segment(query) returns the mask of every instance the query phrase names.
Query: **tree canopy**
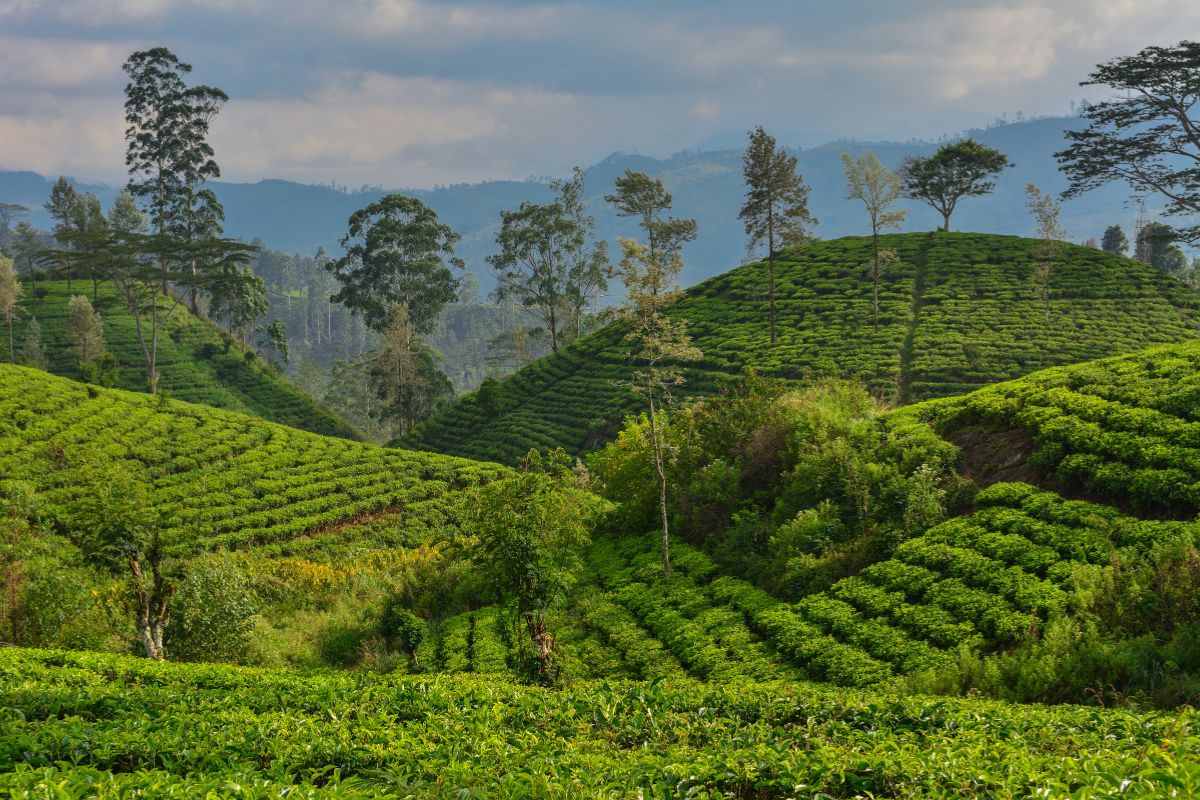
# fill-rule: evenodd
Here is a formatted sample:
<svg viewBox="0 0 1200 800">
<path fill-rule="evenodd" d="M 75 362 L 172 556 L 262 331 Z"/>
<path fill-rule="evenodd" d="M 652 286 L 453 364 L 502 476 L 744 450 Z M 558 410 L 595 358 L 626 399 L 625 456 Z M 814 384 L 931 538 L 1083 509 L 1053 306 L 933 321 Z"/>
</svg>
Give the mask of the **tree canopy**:
<svg viewBox="0 0 1200 800">
<path fill-rule="evenodd" d="M 961 198 L 985 195 L 993 191 L 995 185 L 991 178 L 1012 165 L 1003 153 L 969 138 L 942 146 L 933 155 L 906 158 L 900 170 L 904 197 L 925 201 L 943 216 L 943 229 L 949 232 L 951 216 Z"/>
<path fill-rule="evenodd" d="M 1090 122 L 1084 130 L 1064 132 L 1071 146 L 1056 154 L 1060 167 L 1071 182 L 1063 197 L 1070 198 L 1115 181 L 1124 181 L 1137 193 L 1156 194 L 1167 200 L 1167 214 L 1193 218 L 1194 222 L 1176 228 L 1179 241 L 1200 243 L 1200 117 L 1196 110 L 1200 97 L 1200 42 L 1184 41 L 1173 47 L 1147 47 L 1135 55 L 1115 58 L 1099 65 L 1081 85 L 1109 87 L 1114 98 L 1085 107 L 1082 116 Z"/>
<path fill-rule="evenodd" d="M 349 218 L 347 234 L 340 240 L 347 254 L 340 259 L 327 263 L 326 267 L 339 281 L 341 288 L 331 299 L 361 315 L 370 328 L 380 332 L 387 326 L 393 306 L 399 304 L 407 307 L 411 325 L 418 334 L 428 334 L 445 304 L 455 301 L 458 284 L 454 271 L 465 268 L 463 260 L 454 256 L 454 247 L 461 237 L 448 226 L 439 222 L 436 213 L 417 198 L 392 193 L 353 213 Z"/>
</svg>

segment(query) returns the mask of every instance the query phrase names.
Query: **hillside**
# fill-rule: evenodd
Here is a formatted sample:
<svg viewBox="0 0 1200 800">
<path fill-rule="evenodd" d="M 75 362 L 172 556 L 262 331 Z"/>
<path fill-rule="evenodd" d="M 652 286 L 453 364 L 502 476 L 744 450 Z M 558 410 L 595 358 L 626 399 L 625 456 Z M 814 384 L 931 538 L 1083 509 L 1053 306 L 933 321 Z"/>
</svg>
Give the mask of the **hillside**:
<svg viewBox="0 0 1200 800">
<path fill-rule="evenodd" d="M 90 476 L 110 465 L 119 465 L 148 487 L 165 544 L 171 552 L 182 554 L 217 548 L 253 549 L 268 555 L 320 554 L 324 550 L 344 559 L 354 548 L 421 544 L 446 524 L 448 511 L 458 491 L 500 474 L 502 467 L 438 455 L 387 449 L 360 442 L 310 433 L 234 412 L 136 393 L 85 385 L 29 368 L 0 365 L 0 480 L 28 481 L 48 506 L 48 515 L 69 511 L 75 500 L 88 491 Z"/>
<path fill-rule="evenodd" d="M 923 798 L 1069 796 L 1073 798 L 1194 796 L 1200 790 L 1195 711 L 1145 715 L 1122 709 L 1016 706 L 987 701 L 903 697 L 875 692 L 848 692 L 802 684 L 580 683 L 558 691 L 518 686 L 489 677 L 413 678 L 356 674 L 303 674 L 212 665 L 175 665 L 111 656 L 0 649 L 0 706 L 6 709 L 0 735 L 0 792 L 17 797 L 79 796 L 376 798 L 549 797 Z"/>
<path fill-rule="evenodd" d="M 879 394 L 902 403 L 952 395 L 1056 365 L 1078 362 L 1194 337 L 1200 324 L 1200 294 L 1134 261 L 1073 245 L 1061 245 L 1051 281 L 1048 305 L 1041 300 L 1033 275 L 1036 241 L 1001 235 L 941 233 L 885 235 L 882 246 L 895 249 L 902 261 L 880 283 L 880 330 L 874 330 L 871 319 L 872 284 L 865 268 L 871 243 L 864 236 L 819 242 L 785 253 L 778 269 L 778 342 L 768 345 L 765 263 L 746 264 L 691 288 L 673 312 L 685 320 L 705 359 L 689 368 L 681 396 L 710 395 L 749 365 L 770 376 L 798 380 L 834 374 L 864 379 Z M 621 351 L 621 327 L 612 325 L 528 366 L 491 389 L 471 393 L 400 441 L 405 446 L 510 463 L 533 447 L 561 446 L 574 454 L 593 449 L 610 438 L 622 417 L 640 407 L 632 393 L 619 385 L 633 370 Z"/>
<path fill-rule="evenodd" d="M 616 251 L 616 236 L 637 236 L 638 230 L 631 220 L 617 217 L 602 196 L 612 191 L 613 179 L 630 167 L 662 180 L 674 198 L 674 214 L 697 219 L 699 239 L 684 249 L 686 286 L 714 276 L 742 257 L 745 235 L 737 214 L 745 192 L 741 164 L 744 132 L 704 148 L 667 157 L 617 152 L 587 167 L 585 203 L 596 218 L 598 235 Z M 339 188 L 269 179 L 251 183 L 213 182 L 213 187 L 227 213 L 226 234 L 249 241 L 257 237 L 273 248 L 311 256 L 320 246 L 330 253 L 338 252 L 348 215 L 385 194 L 379 187 L 347 192 Z M 963 203 L 954 218 L 959 229 L 1021 235 L 1034 229 L 1024 207 L 1024 186 L 1030 181 L 1055 195 L 1067 186 L 1052 154 L 1065 146 L 1063 130 L 1082 126 L 1079 118 L 1056 117 L 1006 124 L 966 133 L 1007 154 L 1016 166 L 999 176 L 995 193 Z M 547 202 L 551 192 L 541 179 L 487 181 L 427 189 L 388 189 L 417 195 L 464 238 L 456 249 L 487 290 L 495 281 L 483 258 L 495 251 L 494 238 L 501 210 L 516 208 L 522 201 Z M 796 150 L 801 174 L 812 188 L 809 206 L 820 223 L 815 232 L 826 240 L 862 231 L 865 220 L 860 205 L 846 201 L 841 153 L 875 152 L 886 166 L 895 169 L 906 156 L 928 155 L 938 147 L 934 142 L 859 142 L 842 140 Z M 1063 203 L 1063 222 L 1074 241 L 1100 236 L 1107 224 L 1119 224 L 1131 232 L 1137 211 L 1126 204 L 1130 193 L 1126 186 L 1114 184 Z M 31 222 L 42 230 L 53 227 L 43 207 L 54 177 L 0 169 L 0 202 L 21 202 L 31 209 Z M 900 201 L 909 211 L 908 226 L 914 229 L 932 229 L 941 219 L 925 204 Z M 78 183 L 80 190 L 95 192 L 107 207 L 119 187 Z M 780 145 L 797 144 L 782 134 Z"/>
<path fill-rule="evenodd" d="M 158 360 L 161 387 L 178 399 L 244 413 L 307 431 L 346 438 L 359 438 L 352 427 L 279 374 L 267 368 L 259 359 L 247 360 L 240 346 L 227 347 L 221 331 L 209 321 L 192 316 L 185 304 L 178 306 L 160 333 Z M 76 281 L 72 290 L 68 290 L 66 281 L 37 281 L 37 293 L 46 295 L 34 299 L 32 286 L 26 285 L 26 296 L 13 331 L 19 344 L 30 320 L 36 317 L 42 328 L 43 343 L 53 374 L 79 379 L 78 361 L 66 340 L 67 303 L 72 295 L 83 294 L 92 300 L 92 287 L 89 281 Z M 106 346 L 120 362 L 119 388 L 144 392 L 146 385 L 145 361 L 135 329 L 135 321 L 109 284 L 100 284 L 98 301 L 94 304 L 103 321 Z"/>
</svg>

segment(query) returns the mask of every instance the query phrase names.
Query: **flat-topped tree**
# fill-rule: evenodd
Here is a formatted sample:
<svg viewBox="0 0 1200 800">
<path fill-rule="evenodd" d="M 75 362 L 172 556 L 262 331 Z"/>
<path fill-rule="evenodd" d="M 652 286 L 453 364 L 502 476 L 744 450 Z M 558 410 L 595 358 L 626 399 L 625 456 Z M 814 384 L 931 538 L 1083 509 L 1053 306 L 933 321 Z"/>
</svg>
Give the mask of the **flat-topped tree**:
<svg viewBox="0 0 1200 800">
<path fill-rule="evenodd" d="M 911 199 L 921 200 L 929 204 L 943 216 L 943 230 L 949 231 L 951 217 L 959 201 L 965 197 L 983 196 L 993 191 L 995 183 L 990 179 L 1012 165 L 1003 153 L 969 138 L 942 146 L 931 156 L 909 157 L 903 162 L 900 172 L 904 196 Z"/>
<path fill-rule="evenodd" d="M 1173 47 L 1147 47 L 1134 56 L 1118 57 L 1099 65 L 1081 85 L 1110 87 L 1114 99 L 1086 106 L 1082 115 L 1090 124 L 1081 131 L 1064 131 L 1071 146 L 1055 154 L 1061 169 L 1071 182 L 1063 197 L 1070 198 L 1114 181 L 1123 181 L 1136 192 L 1159 195 L 1167 200 L 1167 214 L 1192 217 L 1195 222 L 1175 229 L 1179 240 L 1192 244 L 1200 243 L 1200 112 L 1200 42 L 1184 41 Z"/>
<path fill-rule="evenodd" d="M 805 239 L 805 227 L 816 223 L 807 206 L 809 188 L 797 171 L 798 157 L 775 145 L 777 141 L 760 126 L 748 133 L 749 141 L 743 156 L 744 177 L 748 192 L 738 218 L 744 222 L 747 239 L 747 252 L 752 253 L 765 242 L 768 253 L 769 276 L 768 285 L 770 342 L 776 341 L 776 298 L 775 285 L 777 244 L 799 244 Z"/>
</svg>

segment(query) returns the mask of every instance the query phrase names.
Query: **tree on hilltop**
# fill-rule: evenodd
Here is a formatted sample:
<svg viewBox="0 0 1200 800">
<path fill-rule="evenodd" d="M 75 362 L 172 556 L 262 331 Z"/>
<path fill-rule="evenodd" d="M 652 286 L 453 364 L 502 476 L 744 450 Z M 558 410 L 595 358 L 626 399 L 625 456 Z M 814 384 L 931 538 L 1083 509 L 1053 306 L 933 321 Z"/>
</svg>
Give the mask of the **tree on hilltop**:
<svg viewBox="0 0 1200 800">
<path fill-rule="evenodd" d="M 879 247 L 879 231 L 899 227 L 906 217 L 906 210 L 893 208 L 893 204 L 902 194 L 901 180 L 897 174 L 883 166 L 872 152 L 868 152 L 857 160 L 844 152 L 841 157 L 848 187 L 848 199 L 857 199 L 863 202 L 869 217 L 872 236 L 872 259 L 871 272 L 873 280 L 873 317 L 875 330 L 879 330 L 879 281 L 886 268 L 881 262 L 881 253 Z M 888 260 L 888 266 L 898 261 L 898 257 L 893 251 Z"/>
<path fill-rule="evenodd" d="M 1003 153 L 969 138 L 943 146 L 930 156 L 909 157 L 903 162 L 900 172 L 904 197 L 925 201 L 943 216 L 943 230 L 949 231 L 951 216 L 962 198 L 986 195 L 994 190 L 995 184 L 991 178 L 1012 165 Z"/>
<path fill-rule="evenodd" d="M 806 227 L 816 223 L 808 209 L 808 198 L 810 190 L 797 170 L 798 156 L 788 154 L 782 147 L 777 147 L 775 139 L 760 126 L 748 134 L 749 141 L 743 156 L 743 165 L 747 194 L 738 218 L 744 222 L 747 239 L 747 252 L 751 253 L 763 244 L 767 244 L 769 312 L 769 337 L 772 344 L 776 341 L 776 265 L 777 244 L 798 244 L 804 240 Z"/>
<path fill-rule="evenodd" d="M 1102 238 L 1100 247 L 1105 252 L 1117 255 L 1123 256 L 1127 254 L 1129 245 L 1129 241 L 1121 227 L 1117 225 L 1110 225 L 1105 230 Z"/>
</svg>

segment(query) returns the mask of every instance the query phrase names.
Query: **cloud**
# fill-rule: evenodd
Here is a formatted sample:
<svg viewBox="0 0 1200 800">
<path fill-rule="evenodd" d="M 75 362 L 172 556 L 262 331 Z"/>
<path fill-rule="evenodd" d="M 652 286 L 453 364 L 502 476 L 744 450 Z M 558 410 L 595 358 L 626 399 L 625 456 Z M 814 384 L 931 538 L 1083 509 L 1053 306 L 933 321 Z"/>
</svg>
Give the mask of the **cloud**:
<svg viewBox="0 0 1200 800">
<path fill-rule="evenodd" d="M 814 144 L 827 137 L 933 137 L 992 120 L 1004 112 L 1061 113 L 1085 92 L 1077 84 L 1101 60 L 1175 40 L 1200 24 L 1200 4 L 1189 0 L 856 0 L 820 5 L 768 0 L 731 4 L 714 0 L 652 3 L 624 0 L 580 2 L 383 0 L 0 0 L 0 133 L 4 166 L 118 177 L 122 175 L 121 64 L 132 50 L 163 43 L 195 66 L 193 80 L 221 86 L 234 98 L 218 118 L 212 135 L 227 176 L 248 179 L 270 176 L 412 186 L 562 172 L 618 149 L 664 154 L 692 146 L 709 137 L 763 123 L 788 144 Z"/>
</svg>

